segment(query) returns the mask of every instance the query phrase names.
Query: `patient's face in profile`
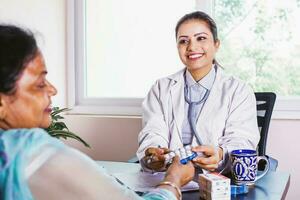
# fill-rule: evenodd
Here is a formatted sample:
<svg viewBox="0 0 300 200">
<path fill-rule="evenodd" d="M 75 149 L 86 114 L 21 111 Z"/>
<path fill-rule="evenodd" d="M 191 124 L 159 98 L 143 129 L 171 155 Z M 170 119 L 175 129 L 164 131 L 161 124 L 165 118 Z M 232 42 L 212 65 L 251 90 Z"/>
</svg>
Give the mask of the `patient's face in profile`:
<svg viewBox="0 0 300 200">
<path fill-rule="evenodd" d="M 28 62 L 24 70 L 21 74 L 20 78 L 16 81 L 16 91 L 12 94 L 7 95 L 1 94 L 1 105 L 4 110 L 5 114 L 3 121 L 8 127 L 5 128 L 31 128 L 35 127 L 46 128 L 50 125 L 51 121 L 50 115 L 51 111 L 50 104 L 51 106 L 51 97 L 55 95 L 57 92 L 53 85 L 52 85 L 47 81 L 46 76 L 47 72 L 43 57 L 39 52 L 32 60 Z"/>
<path fill-rule="evenodd" d="M 208 24 L 204 21 L 193 19 L 194 20 L 189 20 L 180 25 L 177 35 L 177 45 L 178 51 L 180 58 L 183 63 L 190 71 L 197 70 L 203 68 L 209 68 L 212 66 L 213 60 L 218 49 L 219 45 L 219 41 L 215 42 L 213 36 L 211 32 Z"/>
</svg>

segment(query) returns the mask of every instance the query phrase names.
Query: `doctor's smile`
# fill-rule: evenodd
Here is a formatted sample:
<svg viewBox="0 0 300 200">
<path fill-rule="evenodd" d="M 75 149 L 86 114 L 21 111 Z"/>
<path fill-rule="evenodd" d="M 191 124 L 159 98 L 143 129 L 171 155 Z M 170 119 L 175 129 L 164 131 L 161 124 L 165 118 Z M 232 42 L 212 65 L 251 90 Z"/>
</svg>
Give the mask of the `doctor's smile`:
<svg viewBox="0 0 300 200">
<path fill-rule="evenodd" d="M 198 60 L 196 59 L 200 58 L 204 56 L 204 53 L 189 53 L 187 56 L 187 58 L 193 61 Z"/>
</svg>

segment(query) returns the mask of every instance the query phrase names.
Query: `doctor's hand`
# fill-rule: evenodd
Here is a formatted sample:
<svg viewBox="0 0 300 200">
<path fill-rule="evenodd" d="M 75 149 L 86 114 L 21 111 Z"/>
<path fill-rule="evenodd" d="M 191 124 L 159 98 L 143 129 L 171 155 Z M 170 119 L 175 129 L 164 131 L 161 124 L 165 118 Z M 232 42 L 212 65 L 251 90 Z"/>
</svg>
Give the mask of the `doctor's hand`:
<svg viewBox="0 0 300 200">
<path fill-rule="evenodd" d="M 165 163 L 164 165 L 165 159 L 164 154 L 166 154 L 170 152 L 170 150 L 166 148 L 161 148 L 149 147 L 145 152 L 145 156 L 142 160 L 142 161 L 147 168 L 156 171 L 164 171 L 165 169 Z"/>
<path fill-rule="evenodd" d="M 215 171 L 218 167 L 219 162 L 223 159 L 223 149 L 219 147 L 203 145 L 199 146 L 197 146 L 192 148 L 192 151 L 199 152 L 201 152 L 205 155 L 203 156 L 199 156 L 193 159 L 193 163 L 199 166 L 203 169 L 211 171 Z"/>
</svg>

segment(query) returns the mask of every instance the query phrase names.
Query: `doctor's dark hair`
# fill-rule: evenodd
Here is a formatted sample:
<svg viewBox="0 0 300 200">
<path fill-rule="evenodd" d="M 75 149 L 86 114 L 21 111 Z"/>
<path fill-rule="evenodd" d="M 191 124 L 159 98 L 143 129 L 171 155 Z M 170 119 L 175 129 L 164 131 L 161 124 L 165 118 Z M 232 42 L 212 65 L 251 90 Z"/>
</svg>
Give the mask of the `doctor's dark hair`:
<svg viewBox="0 0 300 200">
<path fill-rule="evenodd" d="M 0 93 L 9 94 L 13 94 L 16 90 L 16 82 L 20 77 L 27 64 L 37 55 L 38 51 L 37 44 L 32 32 L 12 25 L 8 25 L 0 24 Z"/>
<path fill-rule="evenodd" d="M 206 22 L 213 36 L 214 42 L 216 42 L 220 39 L 218 39 L 217 27 L 215 21 L 207 14 L 203 12 L 199 11 L 195 11 L 195 12 L 190 13 L 183 16 L 177 23 L 175 30 L 175 35 L 177 39 L 177 37 L 178 31 L 180 26 L 185 22 L 191 20 L 197 20 Z"/>
</svg>

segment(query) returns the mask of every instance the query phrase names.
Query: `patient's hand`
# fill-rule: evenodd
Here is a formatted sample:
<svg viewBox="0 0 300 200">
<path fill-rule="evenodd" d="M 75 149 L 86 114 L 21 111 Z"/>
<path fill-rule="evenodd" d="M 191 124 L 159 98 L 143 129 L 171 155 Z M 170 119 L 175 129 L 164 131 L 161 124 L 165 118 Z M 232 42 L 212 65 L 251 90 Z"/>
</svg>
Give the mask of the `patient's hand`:
<svg viewBox="0 0 300 200">
<path fill-rule="evenodd" d="M 192 162 L 188 162 L 187 164 L 181 164 L 178 156 L 175 156 L 172 163 L 169 167 L 166 173 L 165 177 L 165 181 L 170 181 L 176 184 L 180 187 L 186 184 L 190 181 L 191 181 L 194 176 L 195 170 L 193 165 Z"/>
<path fill-rule="evenodd" d="M 191 181 L 194 176 L 195 170 L 193 165 L 190 161 L 186 164 L 181 164 L 178 156 L 174 156 L 172 164 L 169 167 L 166 173 L 164 180 L 160 183 L 159 182 L 158 187 L 162 189 L 166 189 L 172 192 L 177 198 L 178 199 L 182 199 L 182 195 L 180 190 L 181 186 L 185 185 L 186 184 L 190 181 Z"/>
<path fill-rule="evenodd" d="M 165 159 L 164 154 L 169 153 L 170 151 L 169 149 L 165 148 L 159 148 L 149 147 L 145 152 L 145 156 L 142 160 L 142 161 L 147 168 L 156 171 L 162 171 L 166 170 L 165 165 Z"/>
</svg>

